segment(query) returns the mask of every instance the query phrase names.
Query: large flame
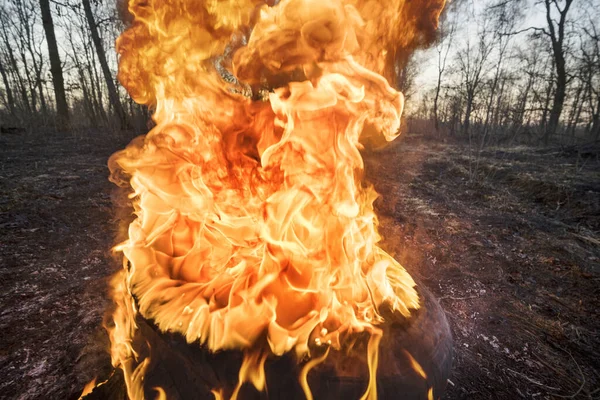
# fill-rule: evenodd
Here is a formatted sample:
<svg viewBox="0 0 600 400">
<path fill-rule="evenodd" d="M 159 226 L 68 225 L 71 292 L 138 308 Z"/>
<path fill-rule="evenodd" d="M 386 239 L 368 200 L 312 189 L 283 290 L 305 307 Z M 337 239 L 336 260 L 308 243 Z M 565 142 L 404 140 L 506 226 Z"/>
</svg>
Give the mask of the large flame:
<svg viewBox="0 0 600 400">
<path fill-rule="evenodd" d="M 110 158 L 113 182 L 131 186 L 136 218 L 129 227 L 129 239 L 117 247 L 125 254 L 125 268 L 113 281 L 116 309 L 111 333 L 113 364 L 124 369 L 130 398 L 142 397 L 142 379 L 149 360 L 141 361 L 130 343 L 136 329 L 136 313 L 153 321 L 161 330 L 181 333 L 189 343 L 205 344 L 211 351 L 238 349 L 246 354 L 239 377 L 263 391 L 265 384 L 263 365 L 268 354 L 280 355 L 293 350 L 300 360 L 312 357 L 309 343 L 339 349 L 344 336 L 360 332 L 371 333 L 368 358 L 371 381 L 365 397 L 376 397 L 375 375 L 382 306 L 408 317 L 419 305 L 414 281 L 399 263 L 378 247 L 377 220 L 373 210 L 374 190 L 360 182 L 363 164 L 359 149 L 361 136 L 383 134 L 390 141 L 398 135 L 404 97 L 392 87 L 397 69 L 413 48 L 432 38 L 444 0 L 408 1 L 324 0 L 129 0 L 128 9 L 133 22 L 117 41 L 120 56 L 119 79 L 137 102 L 153 107 L 156 127 Z M 299 379 L 310 398 L 306 374 L 326 353 L 307 362 Z"/>
</svg>

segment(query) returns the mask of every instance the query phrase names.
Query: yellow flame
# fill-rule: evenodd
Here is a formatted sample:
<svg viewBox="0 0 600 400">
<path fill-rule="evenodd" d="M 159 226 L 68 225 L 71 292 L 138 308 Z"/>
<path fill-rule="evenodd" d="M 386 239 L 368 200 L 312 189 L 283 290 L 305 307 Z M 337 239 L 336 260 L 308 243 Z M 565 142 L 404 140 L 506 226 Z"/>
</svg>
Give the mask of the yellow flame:
<svg viewBox="0 0 600 400">
<path fill-rule="evenodd" d="M 239 372 L 238 380 L 238 384 L 233 393 L 231 399 L 233 400 L 237 399 L 238 394 L 244 382 L 251 382 L 257 390 L 262 391 L 264 390 L 266 381 L 264 369 L 267 353 L 252 352 L 244 357 L 242 365 Z"/>
<path fill-rule="evenodd" d="M 153 388 L 157 393 L 157 398 L 156 396 L 155 400 L 167 400 L 167 396 L 165 390 L 160 387 L 155 387 Z"/>
<path fill-rule="evenodd" d="M 403 350 L 404 353 L 409 360 L 410 363 L 414 371 L 418 373 L 418 375 L 422 377 L 423 379 L 427 379 L 427 375 L 422 367 L 407 350 Z"/>
<path fill-rule="evenodd" d="M 433 391 L 433 387 L 430 387 L 428 391 L 428 400 L 434 400 Z"/>
<path fill-rule="evenodd" d="M 97 377 L 94 377 L 92 380 L 85 385 L 83 390 L 79 398 L 80 399 L 81 399 L 92 392 L 96 386 L 96 383 Z"/>
<path fill-rule="evenodd" d="M 330 347 L 328 346 L 325 351 L 321 356 L 313 358 L 306 363 L 301 370 L 299 377 L 299 380 L 304 393 L 307 400 L 313 400 L 312 393 L 308 384 L 308 374 L 311 369 L 325 361 L 330 351 Z"/>
<path fill-rule="evenodd" d="M 214 398 L 214 400 L 224 400 L 223 391 L 222 389 L 214 389 L 210 391 L 213 394 Z"/>
<path fill-rule="evenodd" d="M 398 136 L 404 96 L 389 84 L 395 80 L 395 69 L 415 46 L 431 39 L 444 0 L 378 2 L 365 0 L 280 0 L 130 0 L 128 6 L 133 22 L 117 41 L 120 56 L 119 79 L 136 101 L 153 106 L 156 127 L 110 158 L 113 182 L 131 188 L 136 219 L 129 225 L 129 239 L 115 248 L 125 254 L 124 270 L 111 282 L 116 306 L 110 331 L 112 362 L 123 369 L 130 398 L 143 398 L 143 377 L 151 364 L 149 358 L 138 357 L 135 338 L 138 334 L 137 315 L 153 321 L 161 330 L 179 333 L 189 341 L 206 345 L 212 351 L 235 349 L 245 351 L 234 399 L 245 381 L 262 391 L 266 383 L 264 367 L 267 357 L 292 351 L 300 358 L 311 357 L 308 344 L 314 338 L 339 351 L 341 335 L 369 332 L 368 350 L 369 385 L 362 399 L 376 399 L 376 375 L 382 318 L 378 309 L 384 304 L 408 318 L 419 305 L 414 281 L 402 266 L 376 244 L 380 241 L 373 205 L 377 193 L 361 182 L 363 163 L 359 150 L 361 138 L 381 133 L 388 141 Z M 306 375 L 320 357 L 308 362 L 299 376 L 305 393 L 310 396 Z"/>
<path fill-rule="evenodd" d="M 367 352 L 368 352 L 368 361 L 369 377 L 369 381 L 367 389 L 365 393 L 361 398 L 361 400 L 374 400 L 377 398 L 377 394 L 376 373 L 378 361 L 378 349 L 379 343 L 381 339 L 382 334 L 380 330 L 374 329 L 369 340 Z"/>
</svg>

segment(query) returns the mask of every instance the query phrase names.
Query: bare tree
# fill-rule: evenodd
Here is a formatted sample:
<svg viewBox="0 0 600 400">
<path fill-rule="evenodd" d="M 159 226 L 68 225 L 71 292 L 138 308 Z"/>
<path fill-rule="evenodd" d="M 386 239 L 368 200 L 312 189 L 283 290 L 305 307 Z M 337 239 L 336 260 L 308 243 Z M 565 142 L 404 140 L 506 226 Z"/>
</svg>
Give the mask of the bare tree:
<svg viewBox="0 0 600 400">
<path fill-rule="evenodd" d="M 437 83 L 433 103 L 433 112 L 435 129 L 439 134 L 439 100 L 443 76 L 446 69 L 446 65 L 449 52 L 452 46 L 452 44 L 456 27 L 456 21 L 453 17 L 450 21 L 447 17 L 441 22 L 439 30 L 440 34 L 440 39 L 436 47 L 437 53 L 438 65 Z M 448 29 L 445 28 L 449 25 Z"/>
<path fill-rule="evenodd" d="M 564 1 L 558 0 L 544 0 L 546 15 L 547 29 L 540 29 L 551 40 L 556 78 L 556 86 L 548 123 L 547 127 L 544 133 L 544 143 L 548 144 L 550 137 L 554 136 L 557 130 L 565 99 L 567 80 L 564 43 L 565 35 L 565 28 L 567 20 L 567 14 L 574 0 L 565 0 L 562 9 L 560 5 Z M 555 21 L 552 15 L 554 9 L 559 15 L 558 21 Z"/>
<path fill-rule="evenodd" d="M 63 72 L 57 45 L 49 2 L 49 0 L 39 0 L 43 24 L 44 29 L 48 46 L 48 50 L 55 96 L 57 113 L 57 127 L 62 130 L 69 128 L 69 111 L 66 99 L 64 84 Z"/>
<path fill-rule="evenodd" d="M 538 97 L 535 88 L 536 83 L 545 77 L 540 71 L 540 65 L 543 61 L 544 53 L 537 51 L 531 51 L 531 48 L 535 48 L 538 44 L 538 41 L 534 40 L 529 43 L 529 47 L 524 49 L 519 49 L 518 59 L 523 66 L 519 68 L 523 71 L 521 75 L 524 80 L 520 86 L 517 86 L 516 93 L 516 101 L 512 109 L 512 115 L 510 127 L 509 140 L 512 143 L 522 131 L 525 123 L 525 117 L 528 112 L 527 108 L 528 104 L 532 103 Z"/>
<path fill-rule="evenodd" d="M 26 0 L 16 0 L 15 3 L 17 6 L 17 13 L 19 17 L 20 24 L 24 33 L 21 37 L 21 41 L 29 54 L 34 74 L 31 90 L 33 99 L 35 90 L 37 90 L 40 102 L 41 111 L 44 116 L 47 114 L 47 109 L 44 91 L 43 90 L 43 78 L 44 60 L 40 51 L 36 50 L 35 27 L 38 22 L 38 15 L 35 9 L 35 4 Z M 26 56 L 23 51 L 23 56 Z"/>
<path fill-rule="evenodd" d="M 2 39 L 6 56 L 9 61 L 10 71 L 17 83 L 18 91 L 20 94 L 20 101 L 25 113 L 32 113 L 27 90 L 24 79 L 21 73 L 21 69 L 15 56 L 15 51 L 13 50 L 13 46 L 9 29 L 10 24 L 8 11 L 0 7 L 0 23 Z"/>
<path fill-rule="evenodd" d="M 79 78 L 79 83 L 82 91 L 84 104 L 88 117 L 92 124 L 97 125 L 98 121 L 97 122 L 96 111 L 93 102 L 90 95 L 90 91 L 86 77 L 84 68 L 77 54 L 80 53 L 80 49 L 76 46 L 72 30 L 68 32 L 69 45 L 70 44 L 72 51 L 71 57 L 76 67 Z M 91 86 L 93 89 L 93 84 Z"/>
<path fill-rule="evenodd" d="M 16 112 L 14 99 L 13 95 L 7 72 L 3 65 L 3 61 L 0 57 L 0 74 L 2 77 L 3 83 L 5 87 L 5 91 L 7 99 L 7 105 L 10 111 L 10 114 L 14 117 L 16 117 Z"/>
<path fill-rule="evenodd" d="M 82 3 L 87 21 L 89 26 L 91 35 L 102 71 L 105 79 L 109 95 L 110 101 L 119 119 L 122 129 L 127 129 L 129 126 L 128 118 L 122 106 L 112 74 L 109 67 L 99 34 L 98 29 L 91 7 L 89 0 L 82 0 Z"/>
<path fill-rule="evenodd" d="M 403 93 L 405 100 L 409 101 L 412 96 L 415 90 L 414 85 L 415 78 L 418 73 L 419 61 L 413 57 L 411 57 L 402 68 L 398 68 L 396 76 L 396 85 L 399 91 Z"/>
<path fill-rule="evenodd" d="M 89 76 L 91 97 L 93 101 L 96 110 L 103 122 L 107 122 L 108 118 L 105 109 L 101 84 L 100 76 L 96 67 L 97 62 L 94 51 L 92 49 L 93 45 L 87 31 L 87 23 L 85 24 L 80 24 L 80 41 L 85 44 L 82 46 L 84 51 L 86 62 L 86 69 Z M 85 17 L 81 17 L 85 20 L 82 22 L 86 22 Z"/>
<path fill-rule="evenodd" d="M 585 41 L 581 44 L 582 62 L 582 77 L 586 84 L 587 101 L 591 116 L 588 130 L 591 137 L 596 140 L 600 139 L 600 36 L 593 20 L 589 20 L 589 26 L 582 29 L 586 36 Z"/>
<path fill-rule="evenodd" d="M 28 39 L 27 35 L 28 25 L 28 21 L 31 16 L 29 11 L 24 10 L 23 3 L 17 0 L 11 3 L 12 7 L 12 17 L 10 20 L 10 30 L 11 40 L 17 50 L 16 54 L 19 58 L 20 63 L 22 64 L 27 85 L 26 91 L 28 89 L 32 115 L 34 115 L 37 111 L 37 94 L 35 84 L 35 77 L 32 77 L 32 66 L 29 64 L 33 61 L 28 57 L 27 50 L 27 44 Z"/>
<path fill-rule="evenodd" d="M 475 98 L 481 86 L 485 73 L 484 69 L 487 64 L 489 56 L 493 48 L 487 29 L 483 28 L 479 32 L 477 40 L 477 45 L 473 47 L 469 38 L 467 41 L 466 47 L 457 53 L 457 59 L 459 70 L 462 80 L 465 98 L 465 111 L 463 123 L 463 133 L 468 136 L 470 132 L 471 119 Z"/>
<path fill-rule="evenodd" d="M 490 88 L 485 113 L 485 118 L 480 146 L 483 147 L 490 127 L 490 119 L 497 119 L 493 116 L 499 114 L 499 105 L 501 101 L 503 89 L 503 84 L 499 89 L 499 84 L 503 73 L 504 61 L 510 41 L 512 37 L 510 34 L 513 30 L 519 18 L 519 8 L 515 7 L 515 3 L 502 1 L 489 7 L 484 14 L 491 15 L 493 22 L 492 42 L 497 46 L 497 55 L 493 75 L 490 80 Z M 494 112 L 494 103 L 496 103 L 496 109 Z"/>
</svg>

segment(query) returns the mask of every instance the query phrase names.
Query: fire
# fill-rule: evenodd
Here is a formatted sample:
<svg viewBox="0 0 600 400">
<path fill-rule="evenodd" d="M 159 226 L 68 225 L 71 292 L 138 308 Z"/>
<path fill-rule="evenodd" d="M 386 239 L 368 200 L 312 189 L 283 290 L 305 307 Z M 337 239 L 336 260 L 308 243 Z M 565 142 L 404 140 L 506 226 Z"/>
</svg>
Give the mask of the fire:
<svg viewBox="0 0 600 400">
<path fill-rule="evenodd" d="M 92 391 L 96 386 L 96 379 L 98 378 L 93 378 L 92 380 L 85 385 L 83 390 L 79 398 L 82 398 L 92 392 Z"/>
<path fill-rule="evenodd" d="M 143 377 L 151 359 L 136 352 L 132 344 L 138 315 L 153 321 L 160 330 L 179 333 L 189 342 L 204 345 L 211 351 L 238 349 L 245 353 L 234 398 L 243 382 L 250 382 L 259 390 L 265 390 L 264 363 L 269 356 L 294 352 L 300 362 L 306 361 L 299 378 L 307 398 L 312 398 L 306 377 L 310 369 L 326 358 L 330 349 L 339 350 L 350 334 L 369 332 L 368 360 L 371 382 L 363 398 L 375 398 L 378 342 L 382 334 L 382 307 L 407 317 L 420 306 L 413 279 L 399 263 L 378 246 L 377 219 L 372 207 L 377 193 L 361 182 L 362 164 L 359 139 L 381 133 L 389 141 L 398 135 L 404 96 L 393 88 L 396 67 L 418 45 L 431 39 L 444 1 L 287 0 L 279 1 L 239 0 L 129 0 L 128 9 L 133 21 L 117 42 L 120 55 L 119 78 L 135 101 L 153 107 L 156 127 L 110 158 L 113 182 L 130 187 L 136 218 L 129 227 L 129 239 L 116 247 L 125 254 L 124 270 L 113 279 L 113 297 L 117 305 L 111 335 L 113 365 L 123 368 L 130 398 L 143 398 Z M 215 397 L 223 397 L 220 388 L 212 388 Z M 314 347 L 326 349 L 315 355 Z M 161 399 L 166 394 L 157 387 Z"/>
</svg>

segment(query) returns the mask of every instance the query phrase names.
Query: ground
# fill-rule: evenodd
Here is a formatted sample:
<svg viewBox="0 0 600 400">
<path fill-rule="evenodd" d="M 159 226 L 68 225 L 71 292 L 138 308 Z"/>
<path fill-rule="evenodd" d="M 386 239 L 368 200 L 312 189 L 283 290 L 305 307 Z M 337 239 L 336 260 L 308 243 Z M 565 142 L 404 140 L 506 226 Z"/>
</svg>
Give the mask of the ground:
<svg viewBox="0 0 600 400">
<path fill-rule="evenodd" d="M 455 359 L 446 399 L 599 398 L 600 390 L 600 147 L 542 149 L 519 147 L 486 150 L 479 157 L 471 156 L 465 146 L 407 134 L 385 149 L 365 151 L 367 178 L 383 196 L 376 201 L 384 247 L 439 298 L 452 327 L 455 346 Z M 108 180 L 107 157 L 126 144 L 131 136 L 89 132 L 70 135 L 0 135 L 0 325 L 0 397 L 10 399 L 75 399 L 87 381 L 110 372 L 107 337 L 101 325 L 108 302 L 106 293 L 108 276 L 120 267 L 120 260 L 109 251 L 121 233 L 123 216 L 117 216 L 115 201 L 122 201 Z"/>
<path fill-rule="evenodd" d="M 2 306 L 0 319 L 0 398 L 14 399 L 66 399 L 81 389 L 84 383 L 98 373 L 91 371 L 99 361 L 111 362 L 105 350 L 106 342 L 101 326 L 104 310 L 108 305 L 106 293 L 107 276 L 118 267 L 118 262 L 110 253 L 118 225 L 114 218 L 111 197 L 113 186 L 108 180 L 107 157 L 128 140 L 103 136 L 100 132 L 94 137 L 46 135 L 24 136 L 0 136 L 0 302 Z M 88 358 L 93 363 L 89 371 L 85 369 Z"/>
</svg>

